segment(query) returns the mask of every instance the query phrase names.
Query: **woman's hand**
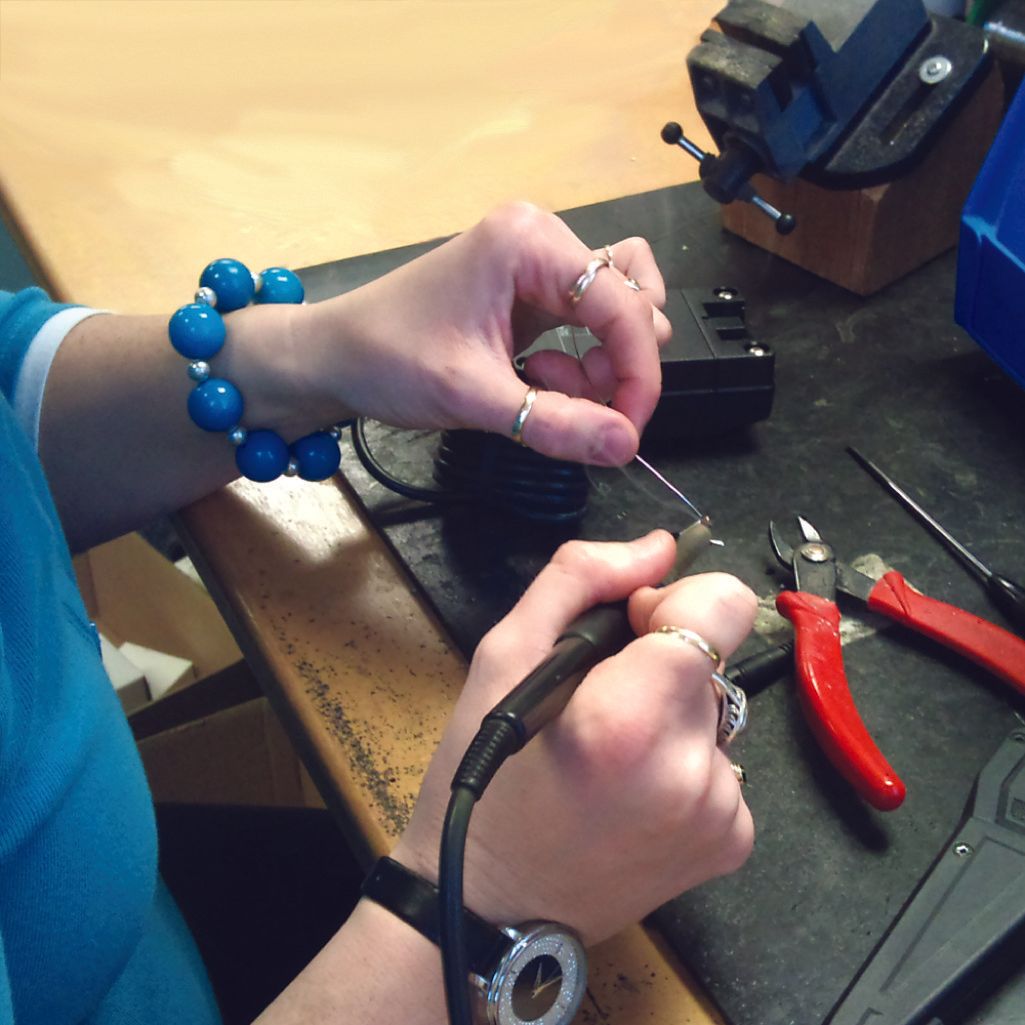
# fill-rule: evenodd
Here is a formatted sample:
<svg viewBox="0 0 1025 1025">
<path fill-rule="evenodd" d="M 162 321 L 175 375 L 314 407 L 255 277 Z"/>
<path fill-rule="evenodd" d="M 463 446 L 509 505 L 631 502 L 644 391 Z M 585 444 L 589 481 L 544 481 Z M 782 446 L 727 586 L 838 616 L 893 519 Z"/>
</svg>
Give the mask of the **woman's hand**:
<svg viewBox="0 0 1025 1025">
<path fill-rule="evenodd" d="M 214 373 L 233 382 L 245 397 L 244 426 L 274 429 L 289 441 L 358 413 L 399 426 L 430 428 L 468 427 L 510 434 L 527 390 L 511 360 L 542 332 L 562 322 L 587 327 L 603 342 L 580 361 L 560 353 L 536 354 L 528 360 L 527 374 L 543 389 L 521 432 L 524 443 L 546 454 L 584 462 L 622 465 L 636 453 L 639 436 L 658 399 L 660 383 L 659 343 L 670 336 L 669 324 L 659 310 L 665 299 L 663 283 L 646 242 L 631 238 L 612 246 L 616 269 L 602 267 L 576 306 L 568 294 L 593 255 L 561 220 L 522 203 L 499 209 L 475 227 L 385 277 L 337 298 L 304 306 L 251 306 L 226 317 L 228 339 L 214 362 Z M 181 358 L 168 343 L 168 312 L 155 317 L 97 316 L 79 323 L 61 344 L 48 378 L 40 426 L 40 453 L 72 547 L 85 547 L 134 528 L 214 490 L 237 475 L 233 449 L 223 436 L 198 430 L 185 411 L 192 387 Z M 627 275 L 638 282 L 640 292 L 626 286 Z"/>
<path fill-rule="evenodd" d="M 589 463 L 624 464 L 636 453 L 639 437 L 658 400 L 661 380 L 658 347 L 670 337 L 670 326 L 659 309 L 665 302 L 665 288 L 647 243 L 634 237 L 610 246 L 615 266 L 599 270 L 577 305 L 568 294 L 594 255 L 559 218 L 522 203 L 502 207 L 471 229 L 403 267 L 346 295 L 310 306 L 301 344 L 312 354 L 307 391 L 341 399 L 351 410 L 399 426 L 427 428 L 476 428 L 509 435 L 528 388 L 514 371 L 513 358 L 545 331 L 561 323 L 588 328 L 601 342 L 580 361 L 563 353 L 547 352 L 531 355 L 524 370 L 530 381 L 542 389 L 522 430 L 522 442 L 545 454 Z M 640 288 L 627 287 L 628 277 Z"/>
<path fill-rule="evenodd" d="M 596 942 L 633 923 L 681 891 L 739 867 L 751 851 L 753 824 L 726 754 L 716 747 L 718 701 L 709 679 L 712 667 L 705 653 L 671 635 L 652 633 L 662 624 L 695 630 L 726 659 L 752 627 L 756 597 L 734 577 L 718 573 L 689 577 L 661 590 L 653 587 L 672 566 L 675 549 L 671 536 L 660 530 L 630 544 L 572 542 L 562 547 L 510 614 L 484 638 L 473 660 L 468 680 L 428 773 L 411 821 L 393 856 L 414 870 L 436 880 L 440 830 L 453 772 L 485 713 L 543 659 L 561 632 L 578 615 L 595 604 L 630 597 L 630 618 L 639 638 L 589 673 L 562 714 L 501 768 L 474 813 L 467 850 L 465 884 L 466 906 L 502 926 L 536 918 L 556 920 L 576 928 L 587 943 Z"/>
</svg>

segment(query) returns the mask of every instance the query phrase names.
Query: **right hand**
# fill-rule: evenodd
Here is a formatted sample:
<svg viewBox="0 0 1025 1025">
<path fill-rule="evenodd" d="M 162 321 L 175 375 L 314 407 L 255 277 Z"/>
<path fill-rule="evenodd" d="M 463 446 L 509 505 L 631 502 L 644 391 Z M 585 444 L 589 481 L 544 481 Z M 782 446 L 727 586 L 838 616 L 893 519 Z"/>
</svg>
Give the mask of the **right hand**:
<svg viewBox="0 0 1025 1025">
<path fill-rule="evenodd" d="M 655 587 L 672 566 L 676 547 L 669 533 L 658 531 L 630 544 L 571 542 L 560 549 L 510 614 L 484 638 L 474 658 L 468 680 L 426 777 L 417 806 L 393 856 L 421 874 L 436 880 L 440 830 L 453 772 L 484 714 L 540 662 L 569 622 L 592 605 L 630 597 L 630 617 L 639 638 L 591 671 L 560 716 L 501 768 L 473 815 L 464 874 L 466 906 L 503 926 L 537 918 L 557 920 L 578 929 L 587 944 L 600 941 L 639 919 L 684 890 L 740 867 L 753 847 L 753 824 L 727 755 L 716 746 L 718 702 L 709 678 L 712 667 L 705 653 L 671 636 L 651 632 L 666 623 L 695 630 L 727 659 L 752 628 L 757 599 L 738 579 L 719 572 L 688 577 L 664 589 Z"/>
</svg>

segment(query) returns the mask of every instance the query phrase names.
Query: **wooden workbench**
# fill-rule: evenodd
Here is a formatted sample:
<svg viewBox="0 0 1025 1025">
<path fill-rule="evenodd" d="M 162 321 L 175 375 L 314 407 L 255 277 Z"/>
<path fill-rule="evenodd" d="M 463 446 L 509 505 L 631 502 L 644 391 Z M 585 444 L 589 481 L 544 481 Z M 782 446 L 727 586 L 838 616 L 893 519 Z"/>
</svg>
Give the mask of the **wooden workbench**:
<svg viewBox="0 0 1025 1025">
<path fill-rule="evenodd" d="M 251 265 L 307 266 L 446 234 L 471 224 L 496 203 L 515 197 L 563 209 L 692 179 L 697 166 L 659 141 L 658 129 L 668 118 L 685 122 L 701 146 L 709 141 L 693 111 L 684 56 L 720 5 L 719 0 L 509 0 L 434 2 L 61 2 L 0 0 L 0 190 L 4 211 L 38 271 L 58 297 L 125 312 L 169 311 L 191 296 L 200 267 L 216 256 L 234 255 Z M 325 796 L 370 852 L 384 852 L 403 824 L 466 668 L 342 483 L 309 484 L 284 480 L 271 485 L 236 484 L 186 510 L 181 517 L 203 573 Z M 636 927 L 594 951 L 591 992 L 580 1021 L 685 1025 L 720 1021 L 656 938 Z"/>
</svg>

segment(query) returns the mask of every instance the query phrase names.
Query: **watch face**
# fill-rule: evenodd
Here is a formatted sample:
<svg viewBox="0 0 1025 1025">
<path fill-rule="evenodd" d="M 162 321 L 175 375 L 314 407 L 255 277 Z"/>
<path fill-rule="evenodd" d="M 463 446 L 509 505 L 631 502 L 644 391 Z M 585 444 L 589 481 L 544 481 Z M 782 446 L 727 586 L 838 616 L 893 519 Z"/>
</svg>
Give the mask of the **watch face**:
<svg viewBox="0 0 1025 1025">
<path fill-rule="evenodd" d="M 586 954 L 578 938 L 566 929 L 553 923 L 532 923 L 508 931 L 514 940 L 493 978 L 487 997 L 488 1020 L 494 1025 L 568 1025 L 580 1004 L 586 987 Z"/>
</svg>

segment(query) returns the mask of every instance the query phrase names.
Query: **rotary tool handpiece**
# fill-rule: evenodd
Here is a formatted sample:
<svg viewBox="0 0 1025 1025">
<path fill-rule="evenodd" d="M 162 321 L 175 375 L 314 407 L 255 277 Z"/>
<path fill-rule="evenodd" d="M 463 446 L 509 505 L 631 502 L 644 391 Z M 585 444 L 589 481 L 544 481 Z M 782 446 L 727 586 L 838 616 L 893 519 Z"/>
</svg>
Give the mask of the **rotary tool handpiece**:
<svg viewBox="0 0 1025 1025">
<path fill-rule="evenodd" d="M 502 719 L 514 725 L 523 745 L 543 726 L 562 711 L 573 692 L 591 668 L 626 646 L 634 637 L 626 612 L 625 602 L 593 607 L 572 622 L 561 635 L 546 659 L 537 667 L 485 717 L 485 723 L 490 719 Z M 677 553 L 671 577 L 675 579 L 687 569 L 708 545 L 711 537 L 710 521 L 707 516 L 696 521 L 679 535 Z"/>
<path fill-rule="evenodd" d="M 561 712 L 588 671 L 600 662 L 622 649 L 634 636 L 627 616 L 625 603 L 596 606 L 576 619 L 558 639 L 549 655 L 488 713 L 483 722 L 499 720 L 512 724 L 519 739 L 518 750 L 546 724 Z"/>
</svg>

